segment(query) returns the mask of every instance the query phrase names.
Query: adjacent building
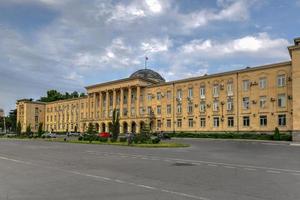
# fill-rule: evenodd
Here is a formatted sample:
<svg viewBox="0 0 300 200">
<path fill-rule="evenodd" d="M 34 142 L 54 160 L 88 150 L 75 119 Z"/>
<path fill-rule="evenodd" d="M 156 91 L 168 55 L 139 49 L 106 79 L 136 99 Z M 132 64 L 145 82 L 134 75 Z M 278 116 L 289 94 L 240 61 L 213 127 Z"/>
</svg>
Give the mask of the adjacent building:
<svg viewBox="0 0 300 200">
<path fill-rule="evenodd" d="M 0 118 L 4 117 L 4 110 L 0 108 Z"/>
<path fill-rule="evenodd" d="M 89 123 L 93 123 L 99 131 L 109 131 L 113 110 L 116 109 L 120 115 L 120 133 L 133 132 L 139 132 L 144 123 L 149 123 L 152 131 L 181 132 L 185 131 L 194 132 L 221 132 L 225 131 L 236 132 L 273 132 L 276 127 L 285 132 L 293 132 L 295 141 L 300 139 L 300 38 L 295 38 L 293 46 L 287 47 L 291 57 L 290 61 L 255 67 L 249 67 L 238 70 L 168 82 L 158 73 L 149 69 L 138 70 L 128 78 L 92 85 L 86 87 L 87 97 L 65 100 L 48 103 L 37 102 L 26 100 L 17 101 L 18 118 L 24 132 L 29 123 L 35 132 L 40 122 L 44 124 L 44 130 L 57 132 L 70 131 L 85 131 Z"/>
</svg>

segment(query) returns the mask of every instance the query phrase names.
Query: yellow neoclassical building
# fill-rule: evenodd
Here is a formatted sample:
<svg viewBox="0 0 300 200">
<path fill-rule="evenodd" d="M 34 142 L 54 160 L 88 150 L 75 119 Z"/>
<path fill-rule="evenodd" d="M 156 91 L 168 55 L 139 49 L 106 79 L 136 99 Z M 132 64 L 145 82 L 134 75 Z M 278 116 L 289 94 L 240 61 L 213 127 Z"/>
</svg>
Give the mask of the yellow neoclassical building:
<svg viewBox="0 0 300 200">
<path fill-rule="evenodd" d="M 287 47 L 291 57 L 291 61 L 255 67 L 249 67 L 239 70 L 167 82 L 163 77 L 153 70 L 147 69 L 138 70 L 128 78 L 87 86 L 87 97 L 45 103 L 25 100 L 17 101 L 18 118 L 24 132 L 29 123 L 35 132 L 40 122 L 44 124 L 44 130 L 56 132 L 73 131 L 77 130 L 84 133 L 89 123 L 93 123 L 99 131 L 109 131 L 113 108 L 117 109 L 120 115 L 120 132 L 139 132 L 144 123 L 149 123 L 152 131 L 181 132 L 185 131 L 194 132 L 220 132 L 224 131 L 237 132 L 273 132 L 276 126 L 282 131 L 289 131 L 293 133 L 294 140 L 300 140 L 300 38 L 295 38 L 293 46 Z"/>
</svg>

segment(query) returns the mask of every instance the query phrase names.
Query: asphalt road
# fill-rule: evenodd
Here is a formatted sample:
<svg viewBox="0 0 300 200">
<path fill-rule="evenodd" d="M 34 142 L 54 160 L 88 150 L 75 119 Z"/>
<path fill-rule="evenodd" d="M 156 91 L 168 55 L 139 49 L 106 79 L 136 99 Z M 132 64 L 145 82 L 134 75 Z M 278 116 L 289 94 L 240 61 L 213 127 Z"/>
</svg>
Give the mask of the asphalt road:
<svg viewBox="0 0 300 200">
<path fill-rule="evenodd" d="M 39 141 L 28 141 L 0 139 L 0 200 L 100 200 L 145 200 L 180 200 L 185 199 L 216 200 L 300 200 L 300 146 L 290 146 L 285 143 L 276 143 L 204 140 L 183 140 L 183 142 L 192 144 L 190 148 L 162 149 L 154 149 L 123 147 L 103 145 L 70 144 Z"/>
</svg>

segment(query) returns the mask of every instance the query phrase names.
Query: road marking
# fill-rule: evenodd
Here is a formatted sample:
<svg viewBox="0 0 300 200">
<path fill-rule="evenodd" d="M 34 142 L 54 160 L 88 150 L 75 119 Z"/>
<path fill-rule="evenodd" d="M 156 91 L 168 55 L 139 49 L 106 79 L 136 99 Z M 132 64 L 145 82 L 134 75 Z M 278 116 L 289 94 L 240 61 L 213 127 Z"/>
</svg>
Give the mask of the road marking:
<svg viewBox="0 0 300 200">
<path fill-rule="evenodd" d="M 256 171 L 256 169 L 250 168 L 244 168 L 244 170 L 252 171 Z"/>
<path fill-rule="evenodd" d="M 225 168 L 234 169 L 237 167 L 229 166 L 224 166 Z"/>
<path fill-rule="evenodd" d="M 265 172 L 277 174 L 281 173 L 282 172 L 270 170 L 268 170 Z"/>
<path fill-rule="evenodd" d="M 154 187 L 146 185 L 133 183 L 134 182 L 129 182 L 122 180 L 116 179 L 112 179 L 108 177 L 101 176 L 85 173 L 84 173 L 77 171 L 73 171 L 62 169 L 59 168 L 46 166 L 38 164 L 33 164 L 33 163 L 15 159 L 9 158 L 4 156 L 0 156 L 0 159 L 9 161 L 17 163 L 29 165 L 36 166 L 53 169 L 55 170 L 62 171 L 66 173 L 70 173 L 76 175 L 83 176 L 96 179 L 99 180 L 109 181 L 114 183 L 130 185 L 137 187 L 141 187 L 150 190 L 154 190 L 179 196 L 183 196 L 191 199 L 206 200 L 211 200 L 209 199 L 204 197 L 196 196 L 195 195 L 178 192 L 164 189 L 161 189 Z"/>
<path fill-rule="evenodd" d="M 146 156 L 150 159 L 156 159 L 160 161 L 170 160 L 173 162 L 182 162 L 197 163 L 197 165 L 202 164 L 206 164 L 210 166 L 215 166 L 213 165 L 220 166 L 231 166 L 237 168 L 242 168 L 246 170 L 252 171 L 259 170 L 265 170 L 278 171 L 288 173 L 300 173 L 300 170 L 286 169 L 280 168 L 276 168 L 260 166 L 251 165 L 237 164 L 231 163 L 215 162 L 200 160 L 181 159 L 177 158 L 164 157 L 160 157 L 149 155 L 143 155 L 143 156 L 135 154 L 122 154 L 125 155 L 131 156 L 131 158 L 137 157 L 138 158 L 144 157 Z M 119 153 L 109 153 L 115 155 Z"/>
<path fill-rule="evenodd" d="M 208 164 L 208 166 L 215 167 L 217 167 L 217 165 L 212 164 Z"/>
</svg>

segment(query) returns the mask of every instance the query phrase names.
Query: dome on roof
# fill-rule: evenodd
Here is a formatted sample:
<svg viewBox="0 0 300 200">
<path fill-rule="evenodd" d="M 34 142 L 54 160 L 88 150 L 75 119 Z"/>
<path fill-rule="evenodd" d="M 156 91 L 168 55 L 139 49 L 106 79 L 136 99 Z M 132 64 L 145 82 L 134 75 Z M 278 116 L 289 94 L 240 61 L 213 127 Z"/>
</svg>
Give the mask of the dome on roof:
<svg viewBox="0 0 300 200">
<path fill-rule="evenodd" d="M 140 70 L 139 70 L 130 75 L 130 78 L 143 78 L 152 80 L 156 82 L 165 82 L 165 79 L 158 73 L 150 69 L 142 69 Z"/>
</svg>

